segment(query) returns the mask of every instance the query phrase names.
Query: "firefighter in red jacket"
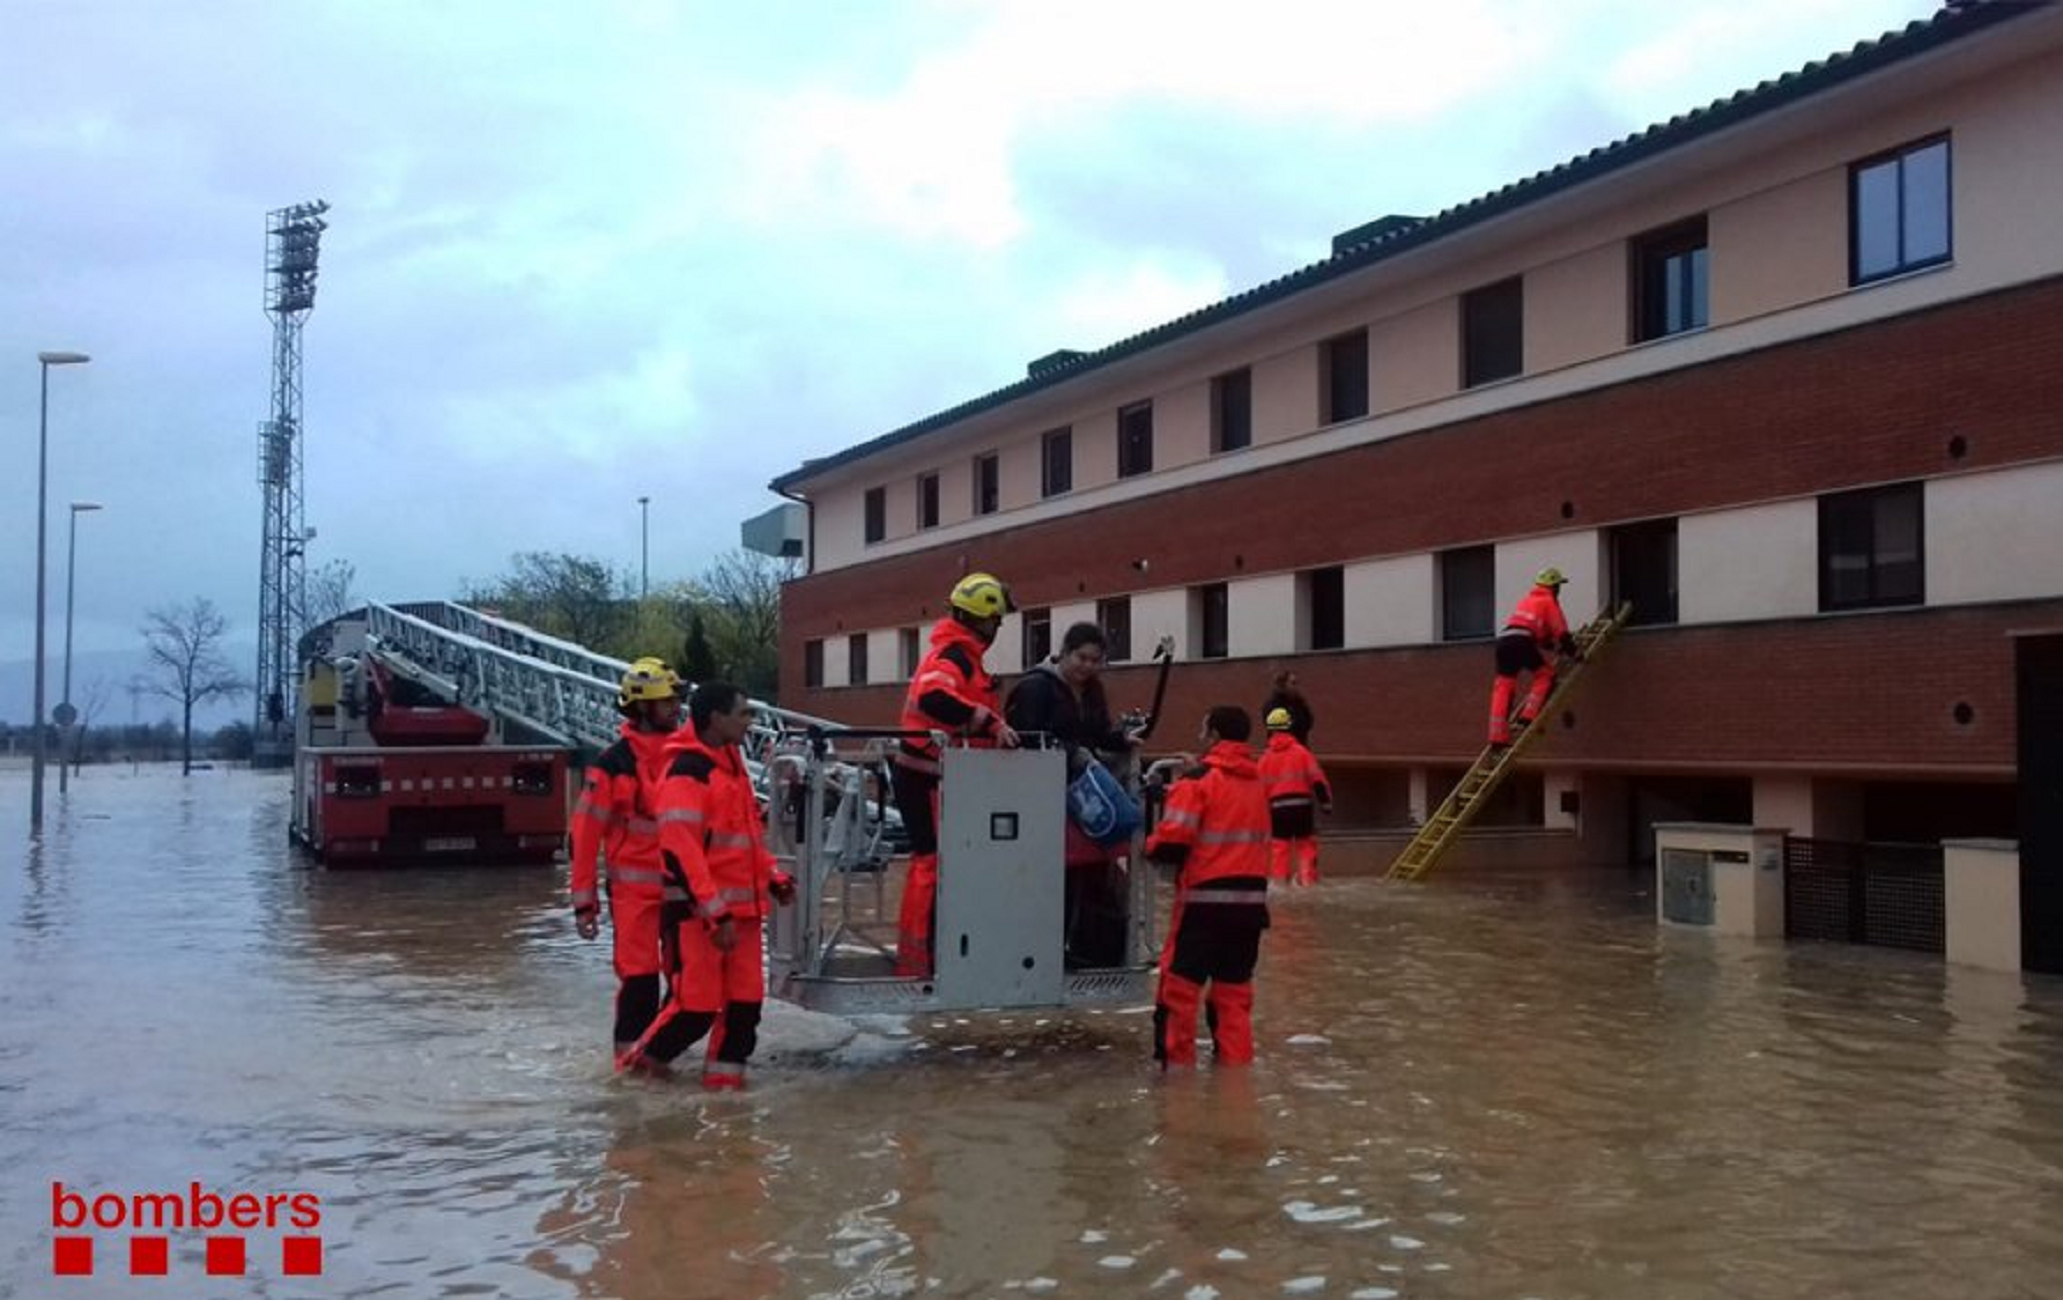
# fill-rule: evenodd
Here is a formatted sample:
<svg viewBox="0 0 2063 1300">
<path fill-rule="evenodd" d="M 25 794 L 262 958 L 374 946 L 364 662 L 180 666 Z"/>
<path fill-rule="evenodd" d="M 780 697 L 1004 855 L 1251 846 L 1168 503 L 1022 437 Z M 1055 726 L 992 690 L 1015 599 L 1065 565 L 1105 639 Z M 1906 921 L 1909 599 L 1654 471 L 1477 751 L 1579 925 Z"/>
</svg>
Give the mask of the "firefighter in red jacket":
<svg viewBox="0 0 2063 1300">
<path fill-rule="evenodd" d="M 1219 1065 L 1244 1065 L 1253 1061 L 1252 984 L 1262 933 L 1270 924 L 1266 902 L 1270 824 L 1269 803 L 1250 749 L 1251 719 L 1242 708 L 1220 705 L 1208 711 L 1201 736 L 1208 748 L 1199 765 L 1172 786 L 1159 822 L 1145 849 L 1148 859 L 1178 868 L 1177 889 L 1161 961 L 1155 1020 L 1155 1056 L 1167 1068 L 1195 1065 L 1199 1011 L 1208 990 L 1209 1020 Z"/>
<path fill-rule="evenodd" d="M 753 704 L 737 686 L 713 681 L 696 687 L 689 702 L 690 727 L 678 732 L 666 747 L 667 760 L 654 800 L 666 872 L 689 899 L 670 911 L 672 998 L 640 1041 L 619 1057 L 618 1068 L 664 1075 L 677 1057 L 717 1027 L 701 1083 L 711 1090 L 744 1089 L 747 1064 L 755 1048 L 765 991 L 763 922 L 771 911 L 769 899 L 785 903 L 794 898 L 794 881 L 777 867 L 766 845 L 756 792 L 739 746 L 753 723 Z"/>
<path fill-rule="evenodd" d="M 1581 655 L 1559 603 L 1559 589 L 1568 581 L 1559 569 L 1551 566 L 1539 570 L 1532 588 L 1513 610 L 1496 640 L 1496 679 L 1490 702 L 1489 743 L 1495 747 L 1511 743 L 1511 702 L 1520 672 L 1531 671 L 1531 685 L 1516 719 L 1521 728 L 1531 723 L 1543 709 L 1551 693 L 1556 674 L 1555 653 L 1580 661 Z"/>
<path fill-rule="evenodd" d="M 948 595 L 948 615 L 933 625 L 930 648 L 909 685 L 899 727 L 906 731 L 939 731 L 978 745 L 1017 746 L 1016 732 L 1003 720 L 998 686 L 982 662 L 985 651 L 994 641 L 1004 616 L 1016 608 L 1007 586 L 990 574 L 977 572 L 965 576 Z M 899 912 L 897 974 L 923 976 L 933 972 L 932 946 L 938 869 L 937 824 L 942 753 L 935 736 L 901 739 L 893 763 L 894 794 L 911 850 L 911 861 Z"/>
<path fill-rule="evenodd" d="M 598 858 L 606 860 L 607 888 L 613 935 L 613 961 L 618 980 L 614 1040 L 618 1054 L 637 1041 L 659 1011 L 661 1000 L 661 912 L 665 891 L 657 827 L 646 796 L 647 783 L 662 771 L 664 743 L 679 724 L 681 680 L 661 659 L 643 657 L 628 669 L 620 686 L 618 708 L 625 716 L 619 739 L 601 752 L 587 772 L 584 790 L 573 811 L 571 826 L 571 892 L 577 932 L 589 940 L 599 933 Z"/>
<path fill-rule="evenodd" d="M 1287 707 L 1276 707 L 1265 718 L 1269 741 L 1257 767 L 1267 796 L 1271 815 L 1270 874 L 1275 879 L 1308 886 L 1317 882 L 1316 809 L 1331 813 L 1332 799 L 1327 777 L 1314 755 L 1294 734 L 1295 717 Z"/>
</svg>

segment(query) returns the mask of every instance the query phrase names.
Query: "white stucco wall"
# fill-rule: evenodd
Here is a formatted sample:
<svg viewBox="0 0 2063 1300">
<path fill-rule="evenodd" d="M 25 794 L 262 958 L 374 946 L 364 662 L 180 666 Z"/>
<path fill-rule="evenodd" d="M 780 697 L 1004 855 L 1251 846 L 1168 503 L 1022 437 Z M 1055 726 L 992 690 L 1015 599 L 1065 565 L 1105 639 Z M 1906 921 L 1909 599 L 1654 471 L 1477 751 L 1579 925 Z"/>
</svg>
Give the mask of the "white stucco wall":
<svg viewBox="0 0 2063 1300">
<path fill-rule="evenodd" d="M 2053 596 L 2063 591 L 2063 462 L 1929 481 L 1924 490 L 1925 589 L 1929 605 Z"/>
<path fill-rule="evenodd" d="M 1230 581 L 1228 585 L 1228 644 L 1231 657 L 1259 656 L 1294 653 L 1297 648 L 1297 576 L 1292 572 Z"/>
<path fill-rule="evenodd" d="M 1818 608 L 1817 537 L 1818 506 L 1814 498 L 1685 516 L 1678 523 L 1679 583 L 1679 618 L 1686 624 L 1815 614 Z"/>
<path fill-rule="evenodd" d="M 1348 564 L 1344 570 L 1345 640 L 1348 648 L 1427 643 L 1437 638 L 1435 622 L 1437 569 L 1434 555 L 1425 554 Z"/>
</svg>

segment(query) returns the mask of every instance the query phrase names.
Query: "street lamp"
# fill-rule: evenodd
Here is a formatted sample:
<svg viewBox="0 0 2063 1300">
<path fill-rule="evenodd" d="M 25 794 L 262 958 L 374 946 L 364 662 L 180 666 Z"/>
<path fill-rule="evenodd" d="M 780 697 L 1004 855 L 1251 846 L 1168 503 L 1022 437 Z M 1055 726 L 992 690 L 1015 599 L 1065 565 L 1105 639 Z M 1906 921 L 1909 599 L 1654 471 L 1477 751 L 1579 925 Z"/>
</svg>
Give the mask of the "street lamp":
<svg viewBox="0 0 2063 1300">
<path fill-rule="evenodd" d="M 66 624 L 59 724 L 68 739 L 77 720 L 77 711 L 72 702 L 71 681 L 76 563 L 76 543 L 78 518 L 81 513 L 97 511 L 103 508 L 98 502 L 70 502 L 70 522 L 68 547 Z M 68 777 L 73 755 L 60 752 L 60 795 L 68 791 Z"/>
<path fill-rule="evenodd" d="M 649 496 L 640 496 L 637 500 L 641 510 L 641 600 L 648 598 L 649 592 Z"/>
<path fill-rule="evenodd" d="M 47 418 L 49 369 L 54 366 L 85 364 L 91 359 L 85 354 L 65 351 L 42 351 L 37 354 L 41 369 L 41 391 L 39 415 L 36 614 L 35 619 L 35 654 L 32 728 L 34 739 L 32 766 L 31 835 L 40 835 L 43 810 L 43 783 L 45 760 L 45 665 L 47 490 Z"/>
</svg>

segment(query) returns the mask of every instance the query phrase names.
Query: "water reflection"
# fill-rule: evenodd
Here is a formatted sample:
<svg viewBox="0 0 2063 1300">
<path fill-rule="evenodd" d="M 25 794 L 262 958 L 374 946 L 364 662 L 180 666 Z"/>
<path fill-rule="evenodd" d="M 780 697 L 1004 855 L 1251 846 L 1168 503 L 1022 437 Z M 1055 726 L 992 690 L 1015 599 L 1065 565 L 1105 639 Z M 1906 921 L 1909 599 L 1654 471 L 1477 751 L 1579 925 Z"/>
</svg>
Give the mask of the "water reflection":
<svg viewBox="0 0 2063 1300">
<path fill-rule="evenodd" d="M 283 846 L 285 781 L 242 773 L 88 773 L 54 809 L 47 841 L 0 874 L 0 1162 L 0 1289 L 34 1293 L 48 1275 L 47 1180 L 125 1191 L 202 1182 L 322 1195 L 329 1294 L 580 1296 L 1508 1296 L 2045 1295 L 2063 1272 L 2063 987 L 1947 968 L 1913 954 L 1725 942 L 1655 927 L 1642 878 L 1453 879 L 1414 889 L 1336 880 L 1281 903 L 1261 961 L 1257 1068 L 1160 1078 L 1149 1066 L 1145 1015 L 962 1017 L 855 1025 L 771 1007 L 755 1091 L 729 1098 L 610 1077 L 607 948 L 574 939 L 553 870 L 329 873 Z M 0 771 L 0 829 L 26 824 L 26 779 Z M 257 1275 L 239 1295 L 299 1294 Z M 196 1247 L 180 1246 L 173 1267 L 197 1277 Z"/>
</svg>

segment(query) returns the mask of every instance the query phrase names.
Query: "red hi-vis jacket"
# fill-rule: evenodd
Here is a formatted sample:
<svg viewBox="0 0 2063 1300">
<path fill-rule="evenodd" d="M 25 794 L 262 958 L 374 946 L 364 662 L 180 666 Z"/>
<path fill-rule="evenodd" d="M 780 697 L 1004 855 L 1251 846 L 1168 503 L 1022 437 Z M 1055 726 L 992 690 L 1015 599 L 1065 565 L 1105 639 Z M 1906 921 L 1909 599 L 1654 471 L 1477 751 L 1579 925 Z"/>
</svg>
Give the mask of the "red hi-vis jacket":
<svg viewBox="0 0 2063 1300">
<path fill-rule="evenodd" d="M 1526 632 L 1540 647 L 1549 648 L 1564 644 L 1569 636 L 1569 629 L 1555 590 L 1550 587 L 1535 585 L 1520 601 L 1506 621 L 1500 635 Z"/>
<path fill-rule="evenodd" d="M 948 615 L 933 625 L 930 648 L 909 685 L 899 727 L 905 731 L 936 730 L 973 739 L 977 743 L 992 739 L 1001 725 L 999 688 L 982 661 L 986 645 L 969 629 Z M 895 761 L 906 767 L 933 774 L 940 772 L 940 749 L 933 737 L 902 739 Z"/>
<path fill-rule="evenodd" d="M 620 739 L 602 751 L 587 771 L 584 790 L 574 809 L 570 828 L 572 902 L 576 909 L 598 906 L 597 858 L 606 859 L 610 889 L 624 893 L 661 895 L 664 878 L 657 826 L 646 797 L 646 783 L 662 772 L 668 735 L 638 730 L 626 722 L 620 727 Z"/>
<path fill-rule="evenodd" d="M 1259 778 L 1267 794 L 1271 808 L 1310 808 L 1315 802 L 1329 804 L 1331 796 L 1326 776 L 1316 757 L 1288 731 L 1271 733 L 1266 749 L 1258 763 Z"/>
<path fill-rule="evenodd" d="M 751 779 L 736 745 L 713 751 L 689 727 L 676 734 L 667 746 L 667 762 L 654 799 L 661 850 L 669 873 L 678 872 L 700 916 L 713 920 L 725 916 L 755 919 L 768 915 L 768 885 L 783 877 L 765 844 L 761 816 Z"/>
<path fill-rule="evenodd" d="M 1270 814 L 1268 800 L 1255 762 L 1245 743 L 1221 740 L 1204 755 L 1200 770 L 1185 776 L 1170 789 L 1163 814 L 1145 848 L 1149 859 L 1181 864 L 1180 884 L 1185 893 L 1209 882 L 1238 877 L 1266 878 L 1269 872 Z"/>
</svg>

